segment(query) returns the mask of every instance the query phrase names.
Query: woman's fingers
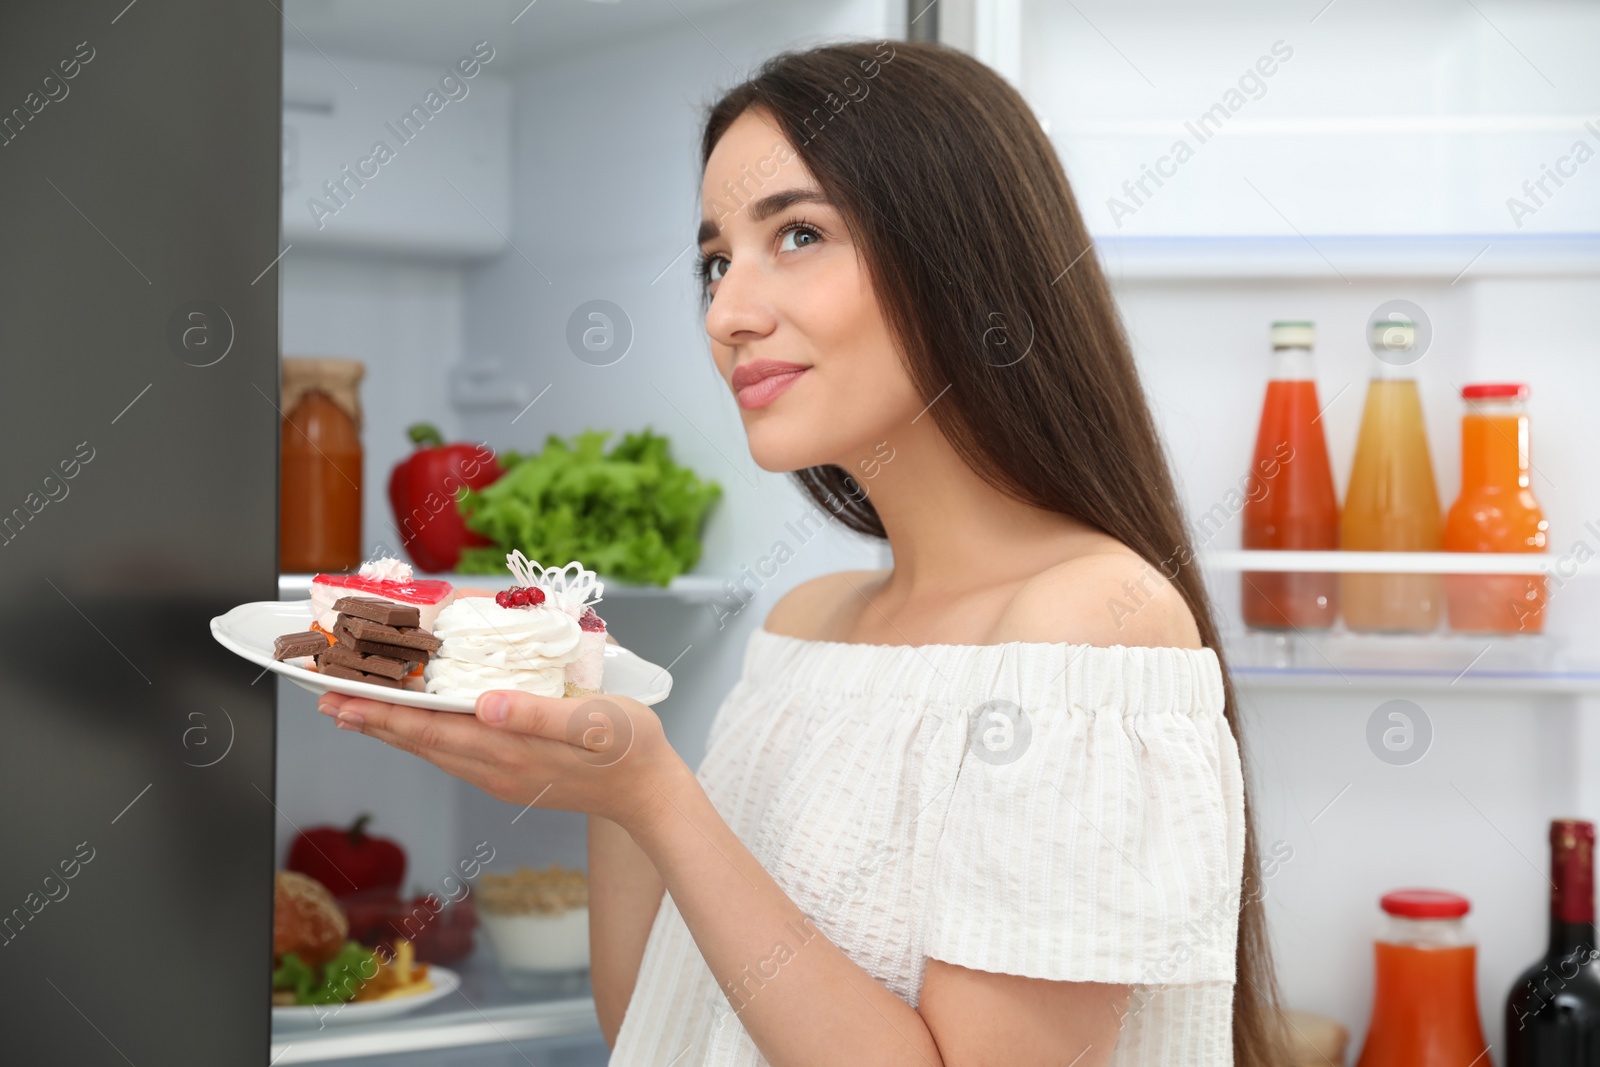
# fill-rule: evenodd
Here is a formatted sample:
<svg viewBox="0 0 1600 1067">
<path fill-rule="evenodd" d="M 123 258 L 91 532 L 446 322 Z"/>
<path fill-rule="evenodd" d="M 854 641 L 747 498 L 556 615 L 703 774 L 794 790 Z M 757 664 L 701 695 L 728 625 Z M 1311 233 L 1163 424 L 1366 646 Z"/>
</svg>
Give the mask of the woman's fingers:
<svg viewBox="0 0 1600 1067">
<path fill-rule="evenodd" d="M 495 727 L 529 735 L 555 740 L 565 740 L 565 719 L 570 712 L 567 706 L 574 702 L 566 698 L 544 697 L 517 690 L 491 690 L 478 695 L 474 711 L 478 719 Z"/>
<path fill-rule="evenodd" d="M 622 758 L 631 747 L 635 731 L 633 718 L 626 698 L 603 696 L 548 698 L 512 690 L 484 692 L 478 699 L 476 711 L 479 718 L 492 725 L 529 736 L 564 742 L 578 749 L 584 763 L 591 766 L 606 766 Z"/>
<path fill-rule="evenodd" d="M 420 754 L 424 751 L 438 751 L 482 760 L 492 754 L 494 747 L 506 743 L 486 733 L 480 723 L 467 716 L 397 705 L 365 698 L 347 697 L 339 705 L 334 715 L 341 726 L 359 728 L 362 732 L 376 735 L 381 731 L 384 741 Z"/>
</svg>

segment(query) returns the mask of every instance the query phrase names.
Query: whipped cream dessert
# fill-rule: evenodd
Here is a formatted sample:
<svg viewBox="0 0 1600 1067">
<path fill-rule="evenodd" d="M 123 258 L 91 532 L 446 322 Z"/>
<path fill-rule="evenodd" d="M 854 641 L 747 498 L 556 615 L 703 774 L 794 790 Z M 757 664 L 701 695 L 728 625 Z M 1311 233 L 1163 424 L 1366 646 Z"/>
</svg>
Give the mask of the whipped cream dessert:
<svg viewBox="0 0 1600 1067">
<path fill-rule="evenodd" d="M 430 694 L 471 698 L 488 689 L 516 689 L 543 696 L 564 696 L 566 667 L 579 657 L 582 632 L 575 618 L 553 607 L 505 607 L 486 597 L 460 597 L 439 612 L 432 630 L 442 643 L 424 668 L 425 689 Z"/>
<path fill-rule="evenodd" d="M 606 627 L 591 604 L 598 601 L 604 585 L 576 560 L 561 568 L 544 568 L 515 550 L 507 556 L 507 566 L 520 584 L 493 597 L 459 597 L 438 613 L 431 630 L 442 643 L 424 668 L 425 691 L 445 696 L 471 698 L 488 689 L 517 689 L 543 696 L 585 696 L 601 693 Z"/>
</svg>

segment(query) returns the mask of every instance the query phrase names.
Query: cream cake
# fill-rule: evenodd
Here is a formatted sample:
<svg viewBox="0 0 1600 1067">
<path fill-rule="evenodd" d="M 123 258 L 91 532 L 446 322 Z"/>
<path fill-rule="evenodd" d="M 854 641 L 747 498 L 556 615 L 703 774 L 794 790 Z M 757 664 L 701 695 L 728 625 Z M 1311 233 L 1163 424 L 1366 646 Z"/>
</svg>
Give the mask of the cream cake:
<svg viewBox="0 0 1600 1067">
<path fill-rule="evenodd" d="M 516 551 L 507 556 L 508 566 L 520 584 L 493 597 L 458 597 L 438 613 L 432 630 L 441 643 L 423 671 L 427 693 L 469 698 L 489 689 L 517 689 L 543 696 L 579 696 L 600 693 L 606 635 L 604 624 L 592 607 L 604 588 L 594 574 L 575 561 L 560 569 L 544 568 Z"/>
</svg>

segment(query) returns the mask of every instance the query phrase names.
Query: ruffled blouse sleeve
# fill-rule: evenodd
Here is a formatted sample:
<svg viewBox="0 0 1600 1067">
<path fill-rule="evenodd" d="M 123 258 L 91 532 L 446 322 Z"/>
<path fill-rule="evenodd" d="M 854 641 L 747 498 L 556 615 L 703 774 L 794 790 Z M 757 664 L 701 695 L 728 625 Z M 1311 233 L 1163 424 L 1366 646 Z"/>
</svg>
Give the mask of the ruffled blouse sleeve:
<svg viewBox="0 0 1600 1067">
<path fill-rule="evenodd" d="M 951 796 L 934 854 L 926 955 L 968 968 L 1047 979 L 1149 985 L 1233 980 L 1243 857 L 1243 783 L 1238 749 L 1226 720 L 1220 666 L 1212 651 L 1156 648 L 1025 645 L 1007 696 L 973 710 L 968 732 L 952 731 L 948 743 L 962 747 L 941 763 L 955 769 Z"/>
</svg>

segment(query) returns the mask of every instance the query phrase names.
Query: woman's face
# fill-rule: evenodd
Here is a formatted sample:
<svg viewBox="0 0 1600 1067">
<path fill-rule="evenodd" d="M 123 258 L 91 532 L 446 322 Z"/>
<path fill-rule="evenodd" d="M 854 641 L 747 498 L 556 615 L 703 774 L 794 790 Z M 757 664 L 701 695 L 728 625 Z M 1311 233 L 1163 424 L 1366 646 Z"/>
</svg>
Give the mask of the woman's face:
<svg viewBox="0 0 1600 1067">
<path fill-rule="evenodd" d="M 750 109 L 737 119 L 718 142 L 707 163 L 702 188 L 702 270 L 712 296 L 705 322 L 716 366 L 738 400 L 752 455 L 763 469 L 782 472 L 831 462 L 853 471 L 858 459 L 905 427 L 924 406 L 906 373 L 861 259 L 838 211 L 828 201 L 785 137 L 763 112 Z"/>
</svg>

